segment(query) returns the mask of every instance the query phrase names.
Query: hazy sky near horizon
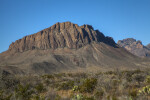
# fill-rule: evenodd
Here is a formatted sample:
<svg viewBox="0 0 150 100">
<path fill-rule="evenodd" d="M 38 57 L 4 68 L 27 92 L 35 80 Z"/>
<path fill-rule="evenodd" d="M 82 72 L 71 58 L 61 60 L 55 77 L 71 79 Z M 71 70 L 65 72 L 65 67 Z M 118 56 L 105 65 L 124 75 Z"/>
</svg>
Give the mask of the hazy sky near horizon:
<svg viewBox="0 0 150 100">
<path fill-rule="evenodd" d="M 104 35 L 113 37 L 116 42 L 119 40 L 126 38 L 134 38 L 142 41 L 144 45 L 147 45 L 150 41 L 150 0 L 0 0 L 0 53 L 8 49 L 9 45 L 16 40 L 30 34 L 33 34 L 41 30 L 49 27 L 54 24 L 58 22 L 62 22 L 69 21 L 75 23 L 79 25 L 88 24 L 92 25 L 94 28 L 104 33 Z"/>
</svg>

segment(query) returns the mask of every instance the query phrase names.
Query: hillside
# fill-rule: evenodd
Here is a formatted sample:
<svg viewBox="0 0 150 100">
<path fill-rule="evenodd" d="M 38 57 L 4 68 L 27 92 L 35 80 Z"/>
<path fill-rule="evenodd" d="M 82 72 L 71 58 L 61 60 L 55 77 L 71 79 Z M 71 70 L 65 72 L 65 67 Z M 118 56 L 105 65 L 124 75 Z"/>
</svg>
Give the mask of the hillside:
<svg viewBox="0 0 150 100">
<path fill-rule="evenodd" d="M 149 65 L 149 59 L 141 58 L 135 56 L 124 49 L 119 47 L 114 41 L 111 37 L 103 36 L 105 35 L 92 27 L 93 26 L 87 25 L 79 26 L 70 22 L 65 22 L 63 23 L 57 23 L 54 25 L 50 27 L 32 35 L 26 36 L 21 39 L 18 40 L 11 44 L 8 50 L 0 54 L 0 68 L 14 74 L 39 74 L 59 72 L 80 71 L 94 71 L 103 70 L 101 71 L 116 69 L 134 69 L 141 68 L 139 69 L 147 68 Z"/>
</svg>

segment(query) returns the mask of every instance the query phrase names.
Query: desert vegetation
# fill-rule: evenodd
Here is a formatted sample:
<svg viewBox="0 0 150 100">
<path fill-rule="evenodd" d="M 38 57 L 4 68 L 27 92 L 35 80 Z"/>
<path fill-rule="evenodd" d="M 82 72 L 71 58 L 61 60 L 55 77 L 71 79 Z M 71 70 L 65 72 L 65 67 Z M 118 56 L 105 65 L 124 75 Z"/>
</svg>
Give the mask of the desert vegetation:
<svg viewBox="0 0 150 100">
<path fill-rule="evenodd" d="M 79 72 L 75 73 L 60 73 L 41 75 L 3 75 L 1 76 L 0 85 L 0 100 L 149 100 L 150 98 L 150 70 L 148 69 L 146 70 L 134 70 L 126 71 L 128 70 L 121 71 L 117 70 L 104 72 L 92 73 L 83 73 Z"/>
</svg>

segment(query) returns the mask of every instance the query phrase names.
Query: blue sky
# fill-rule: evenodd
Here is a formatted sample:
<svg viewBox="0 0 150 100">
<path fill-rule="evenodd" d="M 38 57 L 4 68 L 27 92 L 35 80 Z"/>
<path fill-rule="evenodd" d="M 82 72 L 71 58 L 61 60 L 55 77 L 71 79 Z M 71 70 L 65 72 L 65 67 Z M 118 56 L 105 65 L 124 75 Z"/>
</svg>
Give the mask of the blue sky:
<svg viewBox="0 0 150 100">
<path fill-rule="evenodd" d="M 70 21 L 79 25 L 88 24 L 92 25 L 94 28 L 99 30 L 104 33 L 104 35 L 113 37 L 116 42 L 121 39 L 127 38 L 131 38 L 131 37 L 142 41 L 144 45 L 147 45 L 150 41 L 150 0 L 0 0 L 0 52 L 2 52 L 8 49 L 9 45 L 16 40 L 21 38 L 26 35 L 33 34 L 54 24 L 57 22 L 61 22 Z"/>
</svg>

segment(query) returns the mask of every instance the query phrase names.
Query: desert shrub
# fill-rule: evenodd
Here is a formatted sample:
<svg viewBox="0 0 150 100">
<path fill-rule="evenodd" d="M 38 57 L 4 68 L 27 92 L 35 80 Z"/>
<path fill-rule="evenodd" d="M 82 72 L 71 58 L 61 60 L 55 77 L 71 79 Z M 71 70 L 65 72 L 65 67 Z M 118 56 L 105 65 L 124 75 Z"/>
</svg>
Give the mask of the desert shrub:
<svg viewBox="0 0 150 100">
<path fill-rule="evenodd" d="M 132 81 L 132 77 L 133 73 L 129 71 L 126 71 L 124 74 L 125 79 L 126 77 L 127 82 L 131 82 Z"/>
<path fill-rule="evenodd" d="M 53 88 L 58 88 L 60 85 L 60 83 L 55 83 L 50 86 Z"/>
<path fill-rule="evenodd" d="M 131 99 L 135 99 L 136 98 L 138 94 L 137 89 L 136 89 L 132 88 L 134 89 L 129 89 L 129 90 L 128 94 Z"/>
<path fill-rule="evenodd" d="M 40 100 L 40 96 L 38 95 L 33 95 L 32 99 L 35 100 Z"/>
<path fill-rule="evenodd" d="M 15 92 L 16 98 L 25 100 L 29 100 L 31 98 L 34 91 L 32 90 L 29 84 L 28 84 L 24 86 L 21 84 L 19 84 L 17 88 L 16 87 Z"/>
<path fill-rule="evenodd" d="M 73 73 L 68 73 L 66 74 L 70 77 L 73 77 Z"/>
<path fill-rule="evenodd" d="M 140 73 L 144 72 L 139 69 L 135 70 L 129 71 L 122 71 L 122 75 L 123 73 L 126 78 L 128 82 L 131 82 L 133 77 L 132 76 L 136 74 L 142 74 Z"/>
<path fill-rule="evenodd" d="M 43 83 L 47 86 L 51 84 L 51 81 L 46 79 L 46 81 L 45 79 Z"/>
<path fill-rule="evenodd" d="M 87 78 L 87 74 L 85 73 L 77 73 L 73 75 L 76 77 L 85 78 Z"/>
<path fill-rule="evenodd" d="M 78 94 L 74 96 L 73 96 L 72 100 L 84 100 L 84 96 L 82 94 Z"/>
<path fill-rule="evenodd" d="M 57 95 L 56 94 L 55 100 L 61 100 L 61 96 Z"/>
<path fill-rule="evenodd" d="M 36 85 L 35 88 L 38 93 L 40 93 L 46 90 L 44 87 L 45 86 L 41 83 L 40 83 Z"/>
<path fill-rule="evenodd" d="M 133 74 L 133 78 L 137 83 L 138 81 L 138 85 L 139 84 L 144 81 L 145 77 L 143 75 L 139 74 L 135 74 L 134 76 Z"/>
<path fill-rule="evenodd" d="M 140 95 L 150 95 L 150 85 L 143 87 L 142 89 L 138 91 Z"/>
<path fill-rule="evenodd" d="M 54 79 L 54 76 L 52 75 L 44 75 L 40 77 L 43 77 L 41 78 L 48 79 Z"/>
<path fill-rule="evenodd" d="M 31 100 L 45 100 L 45 97 L 43 96 L 41 96 L 38 94 L 34 95 L 33 95 Z"/>
<path fill-rule="evenodd" d="M 118 86 L 120 82 L 120 80 L 114 79 L 112 81 L 112 85 L 114 88 L 118 87 Z"/>
<path fill-rule="evenodd" d="M 71 100 L 95 100 L 94 97 L 88 97 L 81 94 L 77 94 L 76 96 L 75 94 Z"/>
<path fill-rule="evenodd" d="M 69 78 L 70 77 L 74 77 L 83 78 L 87 78 L 87 74 L 85 73 L 68 73 Z"/>
<path fill-rule="evenodd" d="M 64 73 L 56 73 L 58 74 L 54 74 L 54 77 L 58 78 L 65 77 L 67 75 Z"/>
<path fill-rule="evenodd" d="M 58 89 L 61 90 L 65 90 L 72 89 L 74 85 L 74 81 L 68 80 L 70 81 L 64 82 L 60 84 L 59 85 Z"/>
<path fill-rule="evenodd" d="M 146 83 L 150 83 L 150 75 L 148 75 L 145 80 Z"/>
<path fill-rule="evenodd" d="M 0 100 L 10 100 L 10 99 L 12 96 L 12 94 L 8 95 L 6 95 L 5 96 L 4 91 L 1 90 L 0 93 Z"/>
<path fill-rule="evenodd" d="M 0 92 L 0 100 L 8 100 L 12 99 L 25 100 L 68 100 L 95 100 L 93 99 L 100 100 L 126 100 L 124 99 L 131 100 L 146 100 L 148 99 L 145 99 L 150 97 L 150 85 L 149 87 L 150 79 L 150 75 L 148 71 L 133 70 L 131 71 L 115 71 L 101 72 L 97 74 L 95 73 L 78 73 L 80 72 L 74 73 L 66 73 L 68 74 L 62 73 L 54 74 L 39 76 L 26 75 L 24 76 L 18 76 L 18 81 L 19 83 L 12 81 L 11 81 L 10 77 L 8 82 L 5 78 L 2 82 L 11 83 L 16 83 L 13 85 L 9 85 L 9 87 L 13 86 L 14 88 L 10 89 L 11 88 L 5 88 L 4 89 L 2 85 L 0 85 L 0 90 L 2 86 L 3 91 L 5 92 Z M 14 92 L 13 96 L 9 93 Z M 45 86 L 49 87 L 48 88 L 47 91 Z M 13 79 L 17 79 L 16 77 Z M 16 88 L 14 91 L 15 86 Z M 77 94 L 80 93 L 82 94 Z"/>
<path fill-rule="evenodd" d="M 116 95 L 112 95 L 111 99 L 112 97 L 112 100 L 118 100 L 117 96 Z"/>
<path fill-rule="evenodd" d="M 110 100 L 111 96 L 109 95 L 105 98 L 107 98 L 107 100 Z"/>
<path fill-rule="evenodd" d="M 137 70 L 130 70 L 132 71 L 126 70 L 122 71 L 123 75 L 124 73 L 133 74 L 131 75 L 135 74 L 139 74 L 144 72 L 139 69 L 135 69 Z"/>
<path fill-rule="evenodd" d="M 75 91 L 79 91 L 79 86 L 74 86 L 72 90 Z"/>
<path fill-rule="evenodd" d="M 133 74 L 139 74 L 143 72 L 142 70 L 138 69 L 137 69 L 133 71 Z"/>
<path fill-rule="evenodd" d="M 79 86 L 79 90 L 82 94 L 82 92 L 86 92 L 90 93 L 93 92 L 93 91 L 95 88 L 97 84 L 97 79 L 95 78 L 90 78 L 86 79 L 82 82 L 84 83 Z"/>
<path fill-rule="evenodd" d="M 5 89 L 3 88 L 8 89 L 13 89 L 18 83 L 19 85 L 19 80 L 12 76 L 13 77 L 9 76 L 5 76 L 7 77 L 3 77 L 0 81 L 1 84 L 4 84 L 0 86 L 0 88 L 2 88 Z"/>
<path fill-rule="evenodd" d="M 85 100 L 95 100 L 93 96 L 89 97 L 85 97 Z"/>
<path fill-rule="evenodd" d="M 94 75 L 98 76 L 104 74 L 101 72 L 99 72 Z"/>
<path fill-rule="evenodd" d="M 108 75 L 105 75 L 98 78 L 97 90 L 98 88 L 102 90 L 107 94 L 113 91 L 115 92 L 119 85 L 120 82 L 121 81 L 116 78 L 112 78 L 112 75 L 106 76 Z"/>
<path fill-rule="evenodd" d="M 116 72 L 112 71 L 108 71 L 104 73 L 104 74 L 108 75 L 113 75 L 111 74 L 115 75 L 118 74 Z"/>
<path fill-rule="evenodd" d="M 94 95 L 96 99 L 97 98 L 98 100 L 98 98 L 102 98 L 103 94 L 104 96 L 104 91 L 102 90 L 100 91 L 96 91 Z"/>
</svg>

